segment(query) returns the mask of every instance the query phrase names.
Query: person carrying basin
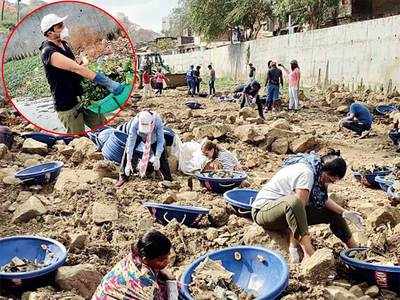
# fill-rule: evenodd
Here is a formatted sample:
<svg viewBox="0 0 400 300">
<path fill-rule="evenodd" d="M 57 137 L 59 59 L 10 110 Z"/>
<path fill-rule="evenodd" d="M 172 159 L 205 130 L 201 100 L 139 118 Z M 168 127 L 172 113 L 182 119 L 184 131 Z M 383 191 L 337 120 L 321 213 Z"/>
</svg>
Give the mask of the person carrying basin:
<svg viewBox="0 0 400 300">
<path fill-rule="evenodd" d="M 64 23 L 68 16 L 60 17 L 55 14 L 48 14 L 43 17 L 40 24 L 42 33 L 46 39 L 39 48 L 41 52 L 41 58 L 54 102 L 54 107 L 61 122 L 69 133 L 79 133 L 85 131 L 85 125 L 91 128 L 98 126 L 104 123 L 104 117 L 81 107 L 77 98 L 82 96 L 84 91 L 81 85 L 82 78 L 90 79 L 94 84 L 103 86 L 110 92 L 116 95 L 121 94 L 124 88 L 123 85 L 110 79 L 102 73 L 91 71 L 83 62 L 76 58 L 69 45 L 65 39 L 69 36 L 69 32 Z"/>
<path fill-rule="evenodd" d="M 339 128 L 344 127 L 354 132 L 362 138 L 367 136 L 370 132 L 373 121 L 373 117 L 366 105 L 360 102 L 356 101 L 350 105 L 349 111 L 348 115 L 339 122 Z"/>
<path fill-rule="evenodd" d="M 155 112 L 146 109 L 143 110 L 129 122 L 119 127 L 120 130 L 128 133 L 128 136 L 123 157 L 120 166 L 120 174 L 119 179 L 116 185 L 118 187 L 122 186 L 128 179 L 130 175 L 135 171 L 133 170 L 138 168 L 139 176 L 143 178 L 146 174 L 148 170 L 152 172 L 152 169 L 162 176 L 165 181 L 172 181 L 171 173 L 167 157 L 166 146 L 164 135 L 164 126 L 161 117 Z M 152 166 L 148 169 L 150 162 Z"/>
<path fill-rule="evenodd" d="M 169 262 L 169 257 L 172 245 L 170 240 L 165 235 L 158 231 L 153 230 L 146 233 L 138 239 L 136 245 L 132 244 L 130 253 L 115 265 L 103 278 L 91 300 L 131 299 L 152 299 L 157 300 L 178 299 L 178 285 L 173 276 L 166 268 Z"/>
<path fill-rule="evenodd" d="M 288 233 L 290 241 L 289 252 L 292 262 L 299 262 L 300 256 L 297 247 L 299 243 L 304 254 L 304 259 L 310 256 L 315 252 L 307 226 L 324 223 L 329 224 L 332 233 L 350 248 L 358 246 L 355 241 L 346 221 L 353 222 L 360 231 L 364 228 L 364 220 L 359 213 L 345 209 L 328 197 L 328 187 L 342 179 L 346 175 L 347 164 L 341 156 L 339 151 L 329 150 L 326 155 L 321 156 L 314 153 L 293 155 L 285 160 L 281 169 L 261 188 L 252 204 L 252 215 L 254 222 L 268 230 L 284 231 Z"/>
</svg>

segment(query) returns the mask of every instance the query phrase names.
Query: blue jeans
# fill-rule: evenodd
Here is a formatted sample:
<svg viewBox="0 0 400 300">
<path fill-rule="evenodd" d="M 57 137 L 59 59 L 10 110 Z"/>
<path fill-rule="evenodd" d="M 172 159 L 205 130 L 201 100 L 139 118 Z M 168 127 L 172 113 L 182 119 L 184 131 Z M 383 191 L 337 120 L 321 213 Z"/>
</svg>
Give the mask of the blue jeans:
<svg viewBox="0 0 400 300">
<path fill-rule="evenodd" d="M 272 84 L 268 84 L 267 91 L 267 107 L 270 108 L 272 107 L 273 102 L 279 99 L 279 85 Z"/>
</svg>

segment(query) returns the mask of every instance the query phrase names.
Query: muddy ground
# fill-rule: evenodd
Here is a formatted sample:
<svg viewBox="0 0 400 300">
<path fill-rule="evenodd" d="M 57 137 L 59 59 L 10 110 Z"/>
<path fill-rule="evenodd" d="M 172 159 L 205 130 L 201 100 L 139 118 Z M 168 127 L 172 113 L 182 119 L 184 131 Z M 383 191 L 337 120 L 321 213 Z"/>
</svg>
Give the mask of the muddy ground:
<svg viewBox="0 0 400 300">
<path fill-rule="evenodd" d="M 196 182 L 194 192 L 188 193 L 187 176 L 174 171 L 174 179 L 178 184 L 166 189 L 156 180 L 135 178 L 119 189 L 114 188 L 116 171 L 110 165 L 102 166 L 101 153 L 95 153 L 85 140 L 74 147 L 58 145 L 46 151 L 22 150 L 23 139 L 18 138 L 11 151 L 3 151 L 0 163 L 0 194 L 0 237 L 21 234 L 32 234 L 53 238 L 63 243 L 69 250 L 66 266 L 91 264 L 96 274 L 90 277 L 92 281 L 82 288 L 82 284 L 76 285 L 74 290 L 62 284 L 55 284 L 24 295 L 25 299 L 77 299 L 88 298 L 100 275 L 104 275 L 114 264 L 128 253 L 130 246 L 142 234 L 150 228 L 156 228 L 167 234 L 173 242 L 174 250 L 171 262 L 171 269 L 178 278 L 191 261 L 208 251 L 234 245 L 259 245 L 279 251 L 284 257 L 288 258 L 285 239 L 276 234 L 267 233 L 247 219 L 236 216 L 220 196 L 202 190 L 201 186 Z M 370 136 L 360 140 L 350 133 L 337 131 L 337 123 L 345 113 L 345 106 L 351 98 L 364 100 L 372 107 L 380 102 L 399 102 L 400 98 L 387 99 L 384 95 L 373 93 L 349 93 L 337 90 L 337 85 L 332 91 L 321 91 L 315 88 L 306 92 L 307 98 L 302 101 L 303 108 L 298 112 L 288 112 L 285 108 L 280 111 L 268 112 L 265 124 L 259 124 L 255 108 L 248 119 L 238 117 L 238 104 L 219 102 L 215 99 L 197 98 L 200 102 L 206 105 L 206 109 L 188 111 L 185 102 L 188 98 L 185 91 L 167 90 L 162 97 L 153 98 L 132 103 L 114 120 L 115 124 L 127 120 L 143 107 L 149 107 L 159 112 L 170 127 L 180 134 L 183 141 L 201 137 L 205 130 L 196 131 L 196 127 L 223 122 L 227 127 L 227 133 L 218 138 L 223 147 L 236 153 L 248 174 L 251 187 L 257 189 L 277 171 L 282 161 L 288 154 L 277 154 L 271 151 L 290 152 L 294 139 L 304 136 L 311 137 L 317 142 L 307 148 L 314 148 L 322 153 L 329 148 L 339 149 L 349 166 L 345 179 L 331 187 L 332 196 L 347 208 L 359 211 L 367 221 L 366 232 L 357 232 L 351 224 L 356 239 L 363 245 L 368 245 L 375 239 L 377 226 L 390 222 L 395 231 L 400 233 L 400 218 L 384 192 L 367 188 L 353 179 L 350 167 L 377 164 L 382 165 L 393 165 L 396 161 L 396 153 L 387 136 L 390 123 L 388 119 L 377 118 Z M 317 249 L 330 248 L 334 259 L 327 266 L 322 264 L 311 271 L 301 265 L 290 264 L 290 283 L 283 299 L 400 299 L 390 292 L 353 281 L 346 273 L 346 269 L 339 262 L 338 255 L 343 246 L 331 233 L 327 225 L 311 226 L 313 243 Z M 164 227 L 154 222 L 149 212 L 141 204 L 146 201 L 169 203 L 190 204 L 211 209 L 211 219 L 203 221 L 200 229 L 188 228 L 173 222 Z M 71 169 L 70 179 L 86 172 L 76 183 L 61 182 L 43 187 L 27 187 L 14 180 L 12 175 L 25 166 L 52 160 L 64 161 L 64 170 Z M 269 129 L 247 140 L 237 131 L 240 126 L 250 124 L 257 129 L 276 126 L 277 119 L 283 119 L 278 127 L 286 129 L 287 138 L 279 135 L 268 141 Z M 9 125 L 15 132 L 22 132 L 33 128 L 7 109 L 3 109 L 1 115 L 4 125 Z M 33 197 L 39 199 L 40 213 L 18 219 L 19 206 Z M 3 291 L 4 297 L 19 297 Z M 106 214 L 99 217 L 94 210 L 100 210 Z M 76 240 L 76 234 L 81 235 L 81 240 Z"/>
</svg>

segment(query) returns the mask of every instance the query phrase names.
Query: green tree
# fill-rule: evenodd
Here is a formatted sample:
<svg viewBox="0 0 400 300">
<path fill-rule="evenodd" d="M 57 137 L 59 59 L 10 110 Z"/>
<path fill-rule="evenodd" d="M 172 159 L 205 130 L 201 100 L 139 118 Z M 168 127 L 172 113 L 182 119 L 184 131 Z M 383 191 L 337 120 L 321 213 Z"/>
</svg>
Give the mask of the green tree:
<svg viewBox="0 0 400 300">
<path fill-rule="evenodd" d="M 287 21 L 289 15 L 291 15 L 293 22 L 297 24 L 303 24 L 308 23 L 311 29 L 315 29 L 320 27 L 326 21 L 334 17 L 337 13 L 339 6 L 340 0 L 275 0 L 273 6 L 274 12 L 278 18 L 282 21 Z"/>
<path fill-rule="evenodd" d="M 223 34 L 227 32 L 230 28 L 225 21 L 228 14 L 232 11 L 233 7 L 232 1 L 220 0 L 187 0 L 188 13 L 188 17 L 194 31 L 200 34 L 208 41 L 212 40 L 219 37 Z"/>
<path fill-rule="evenodd" d="M 232 6 L 230 11 L 227 15 L 225 19 L 225 23 L 229 29 L 236 26 L 240 26 L 249 31 L 248 39 L 252 39 L 256 37 L 262 26 L 261 24 L 269 18 L 273 18 L 273 11 L 272 2 L 269 0 L 231 0 Z"/>
<path fill-rule="evenodd" d="M 181 5 L 180 7 L 174 8 L 168 17 L 168 28 L 167 28 L 161 32 L 166 36 L 169 36 L 176 37 L 184 35 L 185 30 L 191 27 L 190 24 L 188 16 L 188 10 L 187 12 L 186 6 Z"/>
</svg>

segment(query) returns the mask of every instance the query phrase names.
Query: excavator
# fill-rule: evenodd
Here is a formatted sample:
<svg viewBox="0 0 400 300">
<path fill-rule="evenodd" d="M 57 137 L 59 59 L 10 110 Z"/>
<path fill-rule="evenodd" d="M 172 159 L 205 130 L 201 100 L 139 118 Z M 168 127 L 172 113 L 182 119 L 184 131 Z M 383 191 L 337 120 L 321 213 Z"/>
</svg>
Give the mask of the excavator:
<svg viewBox="0 0 400 300">
<path fill-rule="evenodd" d="M 186 86 L 186 78 L 185 80 L 186 73 L 172 73 L 170 67 L 164 63 L 164 61 L 159 53 L 155 52 L 150 53 L 146 52 L 147 53 L 137 53 L 137 67 L 139 79 L 139 86 L 140 90 L 143 86 L 142 81 L 142 74 L 145 68 L 151 70 L 151 75 L 154 75 L 159 67 L 162 71 L 169 80 L 166 84 L 167 84 L 167 88 L 174 88 L 182 86 Z M 155 83 L 152 81 L 153 89 Z"/>
</svg>

